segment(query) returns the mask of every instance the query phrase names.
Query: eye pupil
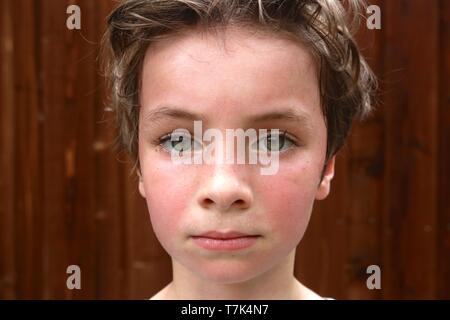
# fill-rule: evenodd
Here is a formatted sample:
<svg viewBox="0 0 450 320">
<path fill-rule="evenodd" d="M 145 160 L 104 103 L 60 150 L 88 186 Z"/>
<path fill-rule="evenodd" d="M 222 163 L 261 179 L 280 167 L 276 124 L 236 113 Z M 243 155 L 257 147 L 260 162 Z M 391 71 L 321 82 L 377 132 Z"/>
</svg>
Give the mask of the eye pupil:
<svg viewBox="0 0 450 320">
<path fill-rule="evenodd" d="M 179 135 L 178 140 L 174 139 L 172 140 L 171 138 L 171 144 L 173 148 L 176 148 L 179 143 L 183 142 L 184 138 L 185 137 L 180 136 Z M 181 151 L 183 150 L 178 150 Z"/>
<path fill-rule="evenodd" d="M 283 134 L 278 136 L 278 142 L 276 141 L 276 137 L 271 134 L 270 133 L 267 137 L 267 149 L 270 151 L 278 151 L 284 147 L 285 141 L 285 135 L 283 132 Z M 273 150 L 272 148 L 273 146 L 276 150 Z"/>
<path fill-rule="evenodd" d="M 186 137 L 182 136 L 177 136 L 179 137 L 175 137 L 175 139 L 171 140 L 171 145 L 176 151 L 181 152 L 182 152 L 189 149 L 189 146 L 185 144 L 189 143 L 184 141 L 187 140 Z"/>
</svg>

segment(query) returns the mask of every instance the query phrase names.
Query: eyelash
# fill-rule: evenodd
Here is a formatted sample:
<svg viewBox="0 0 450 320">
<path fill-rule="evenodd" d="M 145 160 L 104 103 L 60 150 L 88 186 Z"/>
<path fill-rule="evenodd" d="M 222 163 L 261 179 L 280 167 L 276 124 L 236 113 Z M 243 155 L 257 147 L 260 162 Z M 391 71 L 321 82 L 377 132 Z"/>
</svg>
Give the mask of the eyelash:
<svg viewBox="0 0 450 320">
<path fill-rule="evenodd" d="M 279 133 L 280 138 L 281 137 L 285 137 L 283 138 L 289 140 L 289 141 L 293 145 L 286 150 L 282 151 L 277 151 L 281 154 L 284 154 L 291 151 L 296 148 L 300 147 L 302 145 L 297 141 L 296 137 L 291 134 L 285 130 L 284 130 Z M 156 146 L 158 151 L 162 151 L 166 152 L 170 154 L 171 152 L 164 147 L 163 144 L 171 140 L 172 136 L 172 133 L 168 133 L 158 138 L 153 142 Z M 265 136 L 266 138 L 271 136 L 270 130 L 269 129 L 269 133 Z M 191 138 L 193 136 L 195 136 L 190 132 Z M 258 142 L 263 138 L 261 138 L 256 141 Z"/>
</svg>

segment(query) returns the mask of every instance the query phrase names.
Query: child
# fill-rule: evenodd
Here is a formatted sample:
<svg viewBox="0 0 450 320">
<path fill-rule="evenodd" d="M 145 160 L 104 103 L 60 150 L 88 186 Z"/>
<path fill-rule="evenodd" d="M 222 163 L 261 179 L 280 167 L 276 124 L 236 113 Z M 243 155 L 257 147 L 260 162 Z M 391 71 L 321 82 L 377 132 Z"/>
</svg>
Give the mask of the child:
<svg viewBox="0 0 450 320">
<path fill-rule="evenodd" d="M 336 0 L 130 0 L 124 2 L 110 14 L 103 45 L 106 55 L 106 69 L 111 91 L 111 105 L 117 114 L 119 142 L 130 154 L 139 180 L 138 191 L 145 198 L 154 232 L 163 247 L 172 258 L 173 280 L 151 299 L 323 299 L 302 284 L 293 275 L 296 248 L 305 233 L 315 201 L 327 198 L 334 173 L 335 156 L 344 143 L 354 118 L 364 118 L 371 110 L 371 98 L 376 82 L 374 75 L 359 52 L 350 32 L 349 19 L 351 12 L 357 14 L 361 4 L 358 0 L 347 1 L 347 10 Z M 261 174 L 261 164 L 242 164 L 219 161 L 222 144 L 216 144 L 227 131 L 237 133 L 263 130 L 256 140 L 248 139 L 249 151 L 259 155 L 265 150 L 276 156 L 277 169 L 270 174 Z M 214 142 L 214 153 L 209 153 L 210 161 L 186 164 L 174 163 L 174 154 L 193 159 L 208 145 L 203 140 Z M 201 128 L 215 130 L 210 136 L 198 134 L 199 123 Z"/>
</svg>

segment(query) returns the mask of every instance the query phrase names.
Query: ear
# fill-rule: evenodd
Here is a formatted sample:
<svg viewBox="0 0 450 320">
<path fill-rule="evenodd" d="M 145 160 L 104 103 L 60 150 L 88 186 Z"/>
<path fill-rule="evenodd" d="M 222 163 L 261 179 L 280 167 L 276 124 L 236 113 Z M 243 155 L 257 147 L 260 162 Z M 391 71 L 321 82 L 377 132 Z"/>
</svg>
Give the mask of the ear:
<svg viewBox="0 0 450 320">
<path fill-rule="evenodd" d="M 141 170 L 137 170 L 138 177 L 139 179 L 138 186 L 139 192 L 143 198 L 146 198 L 146 196 L 143 180 L 142 175 L 140 171 Z"/>
<path fill-rule="evenodd" d="M 325 166 L 323 174 L 323 177 L 320 183 L 316 193 L 316 200 L 321 200 L 325 199 L 328 195 L 330 191 L 331 185 L 331 181 L 334 177 L 335 159 L 336 156 L 333 156 L 333 157 L 329 159 Z"/>
</svg>

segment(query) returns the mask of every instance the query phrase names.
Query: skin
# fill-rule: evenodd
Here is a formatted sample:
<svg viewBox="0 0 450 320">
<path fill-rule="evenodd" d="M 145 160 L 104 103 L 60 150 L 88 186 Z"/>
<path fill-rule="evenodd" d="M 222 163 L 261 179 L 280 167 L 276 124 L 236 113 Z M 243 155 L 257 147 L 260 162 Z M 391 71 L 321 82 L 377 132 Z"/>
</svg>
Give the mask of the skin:
<svg viewBox="0 0 450 320">
<path fill-rule="evenodd" d="M 302 44 L 273 34 L 257 34 L 252 30 L 237 26 L 221 29 L 220 36 L 194 30 L 151 45 L 144 58 L 140 99 L 139 144 L 140 177 L 139 192 L 146 200 L 153 229 L 162 246 L 172 258 L 173 280 L 151 299 L 320 299 L 319 295 L 302 285 L 293 275 L 296 247 L 302 239 L 310 219 L 314 201 L 326 198 L 330 190 L 330 184 L 334 174 L 334 157 L 325 163 L 327 134 L 324 116 L 321 112 L 317 70 L 312 56 Z M 274 175 L 260 175 L 259 165 L 226 164 L 176 165 L 171 161 L 170 153 L 158 144 L 158 139 L 178 128 L 193 130 L 193 119 L 162 117 L 152 122 L 149 115 L 163 105 L 169 105 L 185 111 L 203 115 L 203 128 L 233 129 L 261 128 L 285 130 L 296 139 L 297 144 L 280 153 L 278 173 Z M 235 230 L 260 236 L 254 245 L 243 250 L 227 252 L 209 251 L 196 245 L 190 236 L 212 230 Z M 302 122 L 273 119 L 255 122 L 250 118 L 264 113 L 284 110 L 289 107 L 304 117 Z"/>
</svg>

